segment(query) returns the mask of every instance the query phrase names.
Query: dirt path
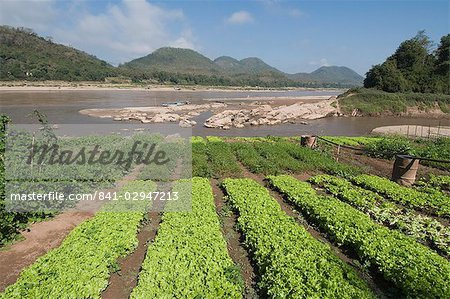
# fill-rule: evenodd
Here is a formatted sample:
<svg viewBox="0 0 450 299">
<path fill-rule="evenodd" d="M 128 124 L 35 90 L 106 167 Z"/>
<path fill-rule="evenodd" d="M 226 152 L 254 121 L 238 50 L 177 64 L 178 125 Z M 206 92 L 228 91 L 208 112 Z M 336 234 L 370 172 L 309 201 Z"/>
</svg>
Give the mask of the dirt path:
<svg viewBox="0 0 450 299">
<path fill-rule="evenodd" d="M 138 277 L 141 267 L 146 255 L 149 244 L 155 239 L 161 220 L 162 213 L 158 212 L 162 210 L 163 201 L 156 201 L 152 208 L 155 211 L 148 212 L 148 219 L 143 223 L 137 236 L 138 241 L 138 245 L 134 252 L 118 260 L 120 271 L 111 274 L 108 285 L 102 294 L 102 298 L 109 299 L 114 299 L 129 298 L 132 291 L 136 286 L 138 281 Z M 164 191 L 166 190 L 158 189 L 158 191 Z"/>
<path fill-rule="evenodd" d="M 52 249 L 58 247 L 68 234 L 78 225 L 82 222 L 92 217 L 96 213 L 94 208 L 91 204 L 87 210 L 85 205 L 81 210 L 63 212 L 48 220 L 32 224 L 27 230 L 21 233 L 24 239 L 0 251 L 0 292 L 15 282 L 24 268 L 34 263 L 40 257 Z M 104 190 L 106 192 L 112 192 L 117 191 L 127 182 L 135 179 L 141 168 L 136 168 L 129 174 L 116 183 L 116 187 L 112 189 Z"/>
<path fill-rule="evenodd" d="M 230 210 L 227 209 L 223 191 L 219 186 L 219 182 L 214 179 L 211 182 L 214 195 L 217 214 L 218 214 L 222 223 L 222 232 L 227 244 L 227 248 L 230 256 L 234 262 L 240 269 L 245 285 L 245 289 L 244 298 L 259 298 L 256 289 L 257 277 L 255 268 L 251 262 L 248 252 L 243 246 L 243 236 L 235 228 L 237 221 L 237 215 Z"/>
</svg>

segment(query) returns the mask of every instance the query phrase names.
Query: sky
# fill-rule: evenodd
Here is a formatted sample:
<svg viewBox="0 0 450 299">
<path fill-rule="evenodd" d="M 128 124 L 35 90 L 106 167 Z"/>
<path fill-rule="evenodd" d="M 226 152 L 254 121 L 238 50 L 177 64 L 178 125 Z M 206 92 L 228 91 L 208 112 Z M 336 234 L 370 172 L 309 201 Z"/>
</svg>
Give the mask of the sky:
<svg viewBox="0 0 450 299">
<path fill-rule="evenodd" d="M 424 30 L 436 44 L 442 36 L 450 32 L 450 0 L 392 0 L 326 1 L 322 0 L 306 1 L 263 0 L 259 1 L 214 1 L 170 0 L 162 1 L 140 0 L 0 0 L 0 24 L 31 28 L 40 35 L 52 37 L 53 41 L 77 48 L 115 65 L 146 55 L 163 46 L 191 48 L 212 59 L 225 55 L 240 59 L 248 57 L 259 57 L 269 64 L 287 73 L 310 72 L 322 66 L 332 65 L 347 66 L 364 75 L 372 65 L 381 63 L 392 54 L 401 42 L 414 36 L 420 30 Z"/>
</svg>

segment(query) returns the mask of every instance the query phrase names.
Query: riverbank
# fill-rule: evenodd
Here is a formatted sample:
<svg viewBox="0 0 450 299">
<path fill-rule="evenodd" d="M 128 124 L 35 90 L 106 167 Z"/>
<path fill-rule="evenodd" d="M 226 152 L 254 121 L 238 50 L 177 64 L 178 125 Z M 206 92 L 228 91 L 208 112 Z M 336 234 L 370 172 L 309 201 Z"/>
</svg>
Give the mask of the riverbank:
<svg viewBox="0 0 450 299">
<path fill-rule="evenodd" d="M 375 134 L 388 135 L 400 135 L 408 137 L 421 138 L 431 138 L 446 137 L 450 137 L 450 126 L 431 126 L 409 125 L 399 125 L 397 126 L 384 126 L 373 129 L 371 133 Z"/>
<path fill-rule="evenodd" d="M 108 90 L 125 90 L 148 91 L 211 91 L 234 92 L 238 91 L 259 92 L 302 91 L 335 91 L 339 93 L 345 92 L 346 89 L 326 88 L 282 87 L 273 88 L 257 87 L 225 86 L 182 85 L 167 85 L 147 84 L 94 82 L 88 81 L 77 82 L 55 81 L 0 81 L 0 91 L 52 91 L 56 90 L 67 91 L 74 91 L 78 90 L 85 91 Z"/>
<path fill-rule="evenodd" d="M 450 95 L 438 94 L 408 93 L 389 93 L 382 91 L 372 89 L 358 88 L 354 88 L 338 96 L 339 105 L 343 114 L 354 116 L 398 116 L 415 117 L 438 118 L 450 118 Z"/>
</svg>

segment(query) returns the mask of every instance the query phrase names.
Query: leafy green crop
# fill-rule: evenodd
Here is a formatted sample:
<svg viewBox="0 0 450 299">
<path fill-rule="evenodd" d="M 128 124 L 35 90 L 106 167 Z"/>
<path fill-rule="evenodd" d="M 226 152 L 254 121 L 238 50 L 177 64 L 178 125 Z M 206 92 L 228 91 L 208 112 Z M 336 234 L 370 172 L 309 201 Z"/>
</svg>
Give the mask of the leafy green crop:
<svg viewBox="0 0 450 299">
<path fill-rule="evenodd" d="M 222 235 L 219 221 L 215 208 L 212 190 L 208 179 L 200 178 L 192 178 L 192 211 L 186 212 L 165 212 L 155 241 L 149 248 L 139 278 L 138 286 L 134 290 L 130 298 L 242 298 L 243 286 L 239 271 L 234 264 L 228 254 L 226 243 Z M 172 190 L 177 191 L 185 186 L 181 183 L 177 183 Z"/>
<path fill-rule="evenodd" d="M 352 179 L 352 181 L 358 185 L 376 192 L 394 201 L 416 209 L 423 209 L 425 208 L 432 209 L 436 214 L 441 216 L 450 217 L 450 197 L 440 193 L 434 193 L 432 194 L 418 191 L 411 188 L 401 186 L 396 183 L 381 177 L 363 174 Z"/>
<path fill-rule="evenodd" d="M 275 174 L 283 172 L 287 172 L 291 173 L 300 171 L 306 169 L 306 165 L 292 157 L 285 149 L 281 148 L 277 142 L 268 142 L 254 142 L 253 145 L 256 150 L 262 157 L 266 159 L 266 163 L 273 166 L 277 172 Z"/>
<path fill-rule="evenodd" d="M 373 142 L 380 140 L 382 138 L 376 137 L 367 136 L 369 137 L 360 136 L 356 137 L 340 136 L 321 136 L 325 139 L 336 143 L 341 145 L 356 146 L 366 145 Z"/>
<path fill-rule="evenodd" d="M 282 150 L 288 153 L 303 164 L 303 170 L 317 170 L 332 174 L 338 175 L 346 177 L 361 173 L 359 169 L 352 166 L 341 163 L 335 161 L 333 157 L 322 152 L 316 151 L 306 147 L 302 147 L 294 143 L 290 142 L 278 142 L 276 146 Z"/>
<path fill-rule="evenodd" d="M 258 152 L 255 149 L 251 142 L 232 142 L 230 144 L 236 156 L 243 165 L 247 168 L 253 173 L 274 174 L 281 173 L 282 171 L 276 164 L 271 163 L 266 159 L 260 156 Z"/>
<path fill-rule="evenodd" d="M 212 175 L 208 161 L 208 158 L 206 150 L 206 143 L 204 142 L 194 141 L 196 142 L 192 142 L 192 175 L 198 177 L 204 177 L 208 178 L 212 177 Z"/>
<path fill-rule="evenodd" d="M 101 293 L 107 286 L 111 268 L 116 264 L 118 258 L 126 255 L 134 249 L 138 243 L 136 236 L 140 224 L 144 217 L 144 212 L 114 212 L 100 211 L 93 218 L 84 222 L 75 228 L 66 238 L 60 246 L 41 257 L 33 264 L 22 272 L 16 283 L 10 286 L 0 295 L 1 299 L 22 298 L 53 298 L 57 299 L 66 298 L 100 298 Z M 135 181 L 124 186 L 121 192 L 150 192 L 155 190 L 156 185 L 150 181 Z M 109 205 L 116 205 L 115 201 Z M 117 204 L 122 204 L 120 199 Z"/>
<path fill-rule="evenodd" d="M 400 230 L 401 232 L 414 238 L 421 243 L 428 244 L 439 252 L 446 256 L 450 256 L 450 229 L 431 217 L 422 215 L 400 208 L 393 204 L 385 201 L 380 195 L 369 190 L 353 185 L 347 180 L 327 175 L 320 175 L 312 178 L 309 181 L 324 188 L 330 193 L 338 198 L 371 216 L 374 220 L 391 228 Z"/>
<path fill-rule="evenodd" d="M 268 178 L 272 185 L 286 195 L 288 199 L 298 206 L 307 217 L 339 244 L 352 248 L 359 256 L 362 262 L 374 265 L 383 275 L 385 279 L 395 284 L 408 298 L 450 298 L 450 262 L 419 243 L 397 231 L 392 231 L 375 223 L 366 215 L 333 197 L 318 196 L 309 184 L 288 176 L 273 176 Z"/>
<path fill-rule="evenodd" d="M 214 141 L 208 141 L 206 146 L 206 150 L 211 167 L 214 178 L 231 177 L 239 177 L 242 171 L 238 164 L 231 148 L 229 144 L 220 140 L 209 138 Z"/>
<path fill-rule="evenodd" d="M 245 242 L 249 248 L 253 260 L 257 266 L 261 279 L 258 286 L 271 298 L 370 298 L 374 297 L 365 282 L 357 276 L 356 272 L 333 254 L 329 246 L 315 239 L 301 226 L 297 224 L 293 218 L 289 217 L 283 212 L 278 204 L 269 194 L 268 190 L 251 179 L 225 179 L 223 185 L 231 202 L 239 213 L 238 223 L 240 230 L 245 234 Z"/>
</svg>

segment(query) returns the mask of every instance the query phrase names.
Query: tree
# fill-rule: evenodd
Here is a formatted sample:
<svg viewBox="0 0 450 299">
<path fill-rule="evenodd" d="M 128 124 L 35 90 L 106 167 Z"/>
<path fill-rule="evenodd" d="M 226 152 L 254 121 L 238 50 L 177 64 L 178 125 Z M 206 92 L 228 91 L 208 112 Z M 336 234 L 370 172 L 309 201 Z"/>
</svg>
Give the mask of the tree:
<svg viewBox="0 0 450 299">
<path fill-rule="evenodd" d="M 383 90 L 389 92 L 402 92 L 408 90 L 408 82 L 404 78 L 402 74 L 398 69 L 394 60 L 389 60 L 382 64 L 374 66 L 366 75 L 364 82 L 364 86 L 368 88 L 374 88 Z"/>
<path fill-rule="evenodd" d="M 434 45 L 424 31 L 419 31 L 416 36 L 401 43 L 393 55 L 387 58 L 384 63 L 375 66 L 367 72 L 364 82 L 364 87 L 380 89 L 389 92 L 409 91 L 427 93 L 439 92 L 450 93 L 449 88 L 449 53 L 450 35 L 444 36 L 441 40 L 441 44 L 435 52 L 432 51 Z"/>
<path fill-rule="evenodd" d="M 437 77 L 436 88 L 441 92 L 445 93 L 450 94 L 450 34 L 442 37 L 439 45 L 436 51 L 436 58 L 435 73 Z"/>
</svg>

